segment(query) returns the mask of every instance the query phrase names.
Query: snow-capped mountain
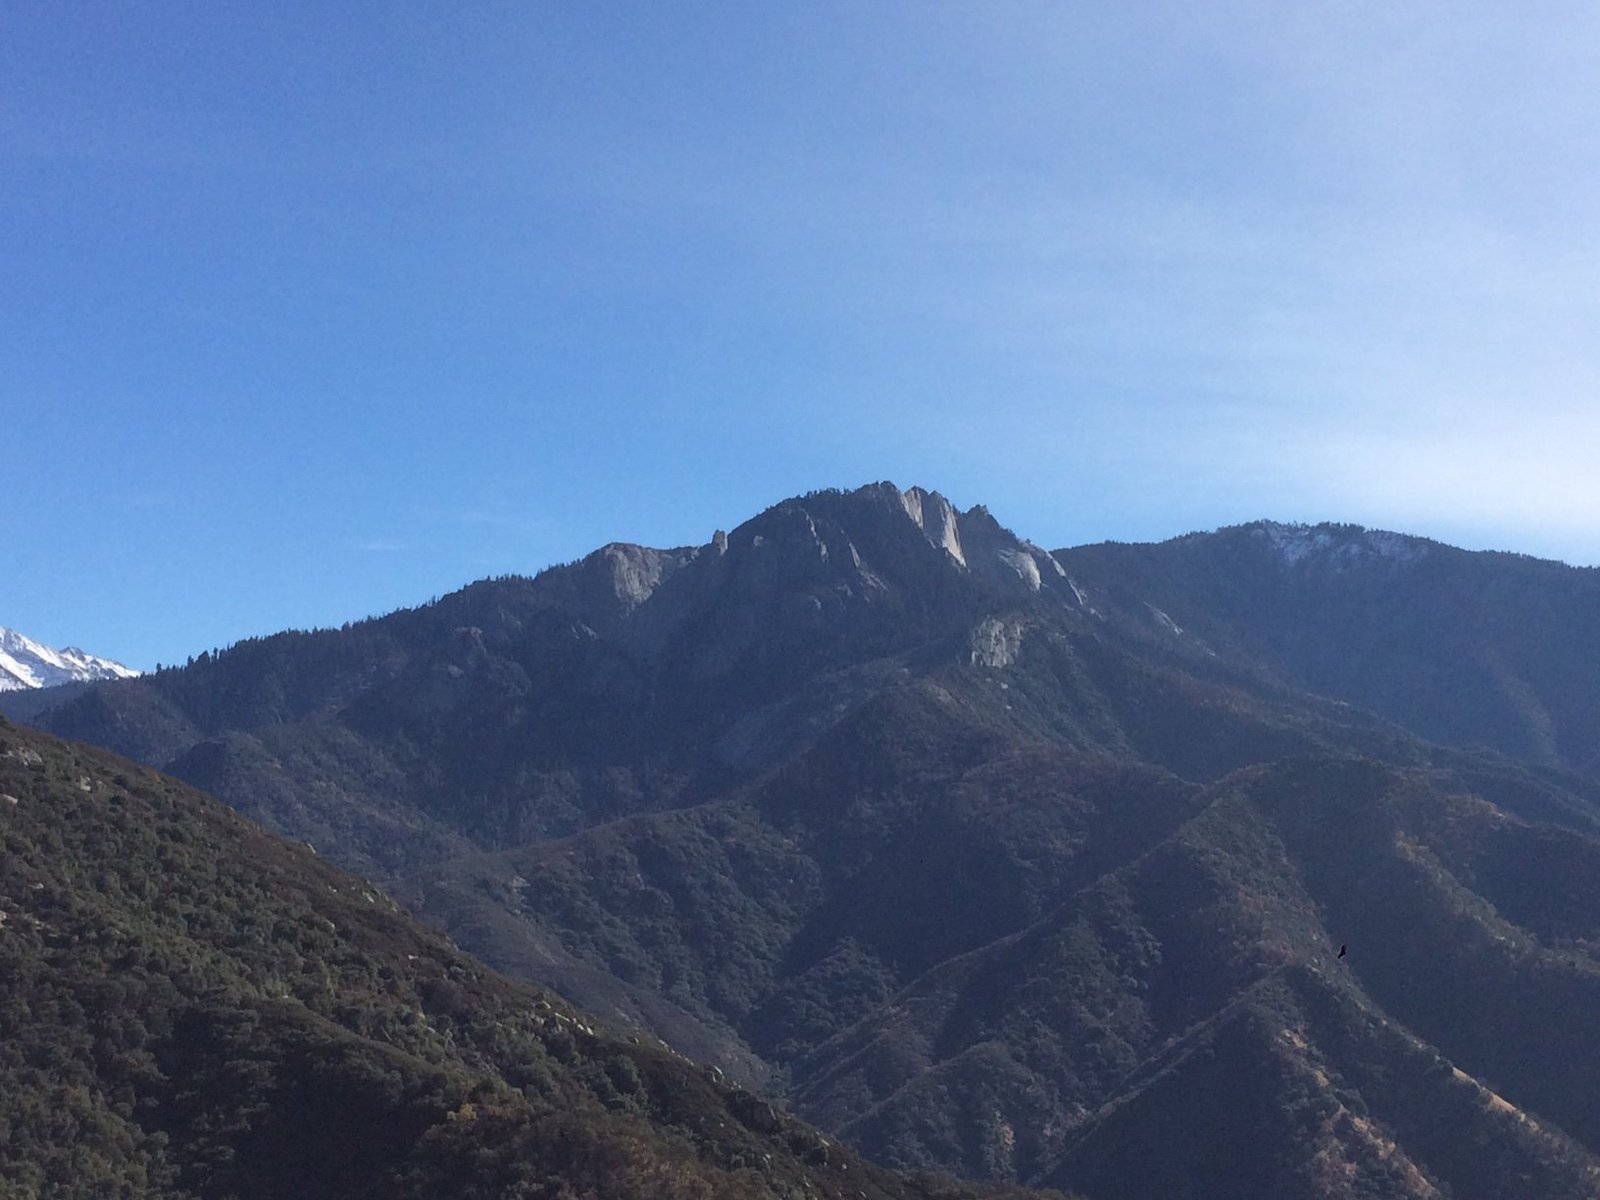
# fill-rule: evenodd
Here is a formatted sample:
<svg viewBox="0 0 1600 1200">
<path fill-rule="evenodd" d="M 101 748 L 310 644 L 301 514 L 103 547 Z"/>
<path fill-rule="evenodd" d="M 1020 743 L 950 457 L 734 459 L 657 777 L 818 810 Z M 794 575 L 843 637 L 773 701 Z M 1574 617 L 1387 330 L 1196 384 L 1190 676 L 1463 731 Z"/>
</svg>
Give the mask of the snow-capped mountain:
<svg viewBox="0 0 1600 1200">
<path fill-rule="evenodd" d="M 113 660 L 86 653 L 76 647 L 54 650 L 10 629 L 0 627 L 0 692 L 47 687 L 68 683 L 133 677 L 141 673 Z"/>
</svg>

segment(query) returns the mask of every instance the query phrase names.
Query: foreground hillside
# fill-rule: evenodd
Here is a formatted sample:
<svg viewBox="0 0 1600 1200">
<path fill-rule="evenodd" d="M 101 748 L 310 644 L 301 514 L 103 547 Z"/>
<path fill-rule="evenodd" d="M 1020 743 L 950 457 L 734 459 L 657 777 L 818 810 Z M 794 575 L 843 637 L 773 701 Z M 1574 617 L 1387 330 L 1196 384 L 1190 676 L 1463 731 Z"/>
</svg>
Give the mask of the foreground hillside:
<svg viewBox="0 0 1600 1200">
<path fill-rule="evenodd" d="M 13 1197 L 694 1197 L 960 1197 L 972 1190 L 893 1178 L 750 1095 L 725 1086 L 667 1051 L 593 1029 L 579 1013 L 499 977 L 410 920 L 367 884 L 266 833 L 179 783 L 105 754 L 0 724 L 0 1170 L 0 1196 Z"/>
<path fill-rule="evenodd" d="M 1449 584 L 1410 580 L 1413 545 L 1362 532 L 1218 534 L 1164 577 L 1161 554 L 1051 554 L 933 493 L 879 486 L 788 501 L 698 548 L 611 547 L 535 578 L 484 581 L 426 607 L 335 631 L 278 635 L 145 679 L 98 686 L 44 716 L 50 727 L 159 764 L 383 884 L 397 900 L 491 963 L 715 1065 L 892 1166 L 1069 1185 L 1102 1200 L 1163 1196 L 1564 1198 L 1597 1195 L 1599 1057 L 1583 1015 L 1594 1010 L 1600 904 L 1600 786 L 1584 774 L 1587 711 L 1567 675 L 1534 668 L 1592 634 L 1588 576 L 1471 555 L 1449 560 Z M 1445 700 L 1482 679 L 1475 664 L 1501 664 L 1500 684 L 1550 716 L 1551 747 L 1482 738 Z M 1483 568 L 1550 585 L 1549 620 L 1528 628 L 1487 616 L 1465 631 L 1447 618 Z M 1371 706 L 1311 691 L 1310 667 L 1365 645 L 1379 686 Z M 1409 603 L 1413 588 L 1434 621 L 1404 626 L 1402 666 L 1387 661 L 1381 615 Z M 1485 649 L 1455 677 L 1430 674 L 1468 642 Z M 1345 621 L 1329 615 L 1344 594 L 1364 599 Z"/>
</svg>

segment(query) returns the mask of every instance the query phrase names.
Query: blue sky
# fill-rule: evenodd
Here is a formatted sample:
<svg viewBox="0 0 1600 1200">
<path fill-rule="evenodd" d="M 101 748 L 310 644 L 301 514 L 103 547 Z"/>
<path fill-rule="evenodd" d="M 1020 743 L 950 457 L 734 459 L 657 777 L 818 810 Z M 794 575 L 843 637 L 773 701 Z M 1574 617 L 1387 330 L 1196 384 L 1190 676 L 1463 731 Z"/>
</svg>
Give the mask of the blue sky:
<svg viewBox="0 0 1600 1200">
<path fill-rule="evenodd" d="M 1179 3 L 747 3 L 219 4 L 195 3 L 11 4 L 0 10 L 0 624 L 148 666 L 254 634 L 338 622 L 425 600 L 485 574 L 534 571 L 610 540 L 694 544 L 793 493 L 884 478 L 938 488 L 1046 545 L 1153 538 L 1252 519 L 1345 520 L 1591 564 L 1600 561 L 1600 9 L 1578 4 Z"/>
</svg>

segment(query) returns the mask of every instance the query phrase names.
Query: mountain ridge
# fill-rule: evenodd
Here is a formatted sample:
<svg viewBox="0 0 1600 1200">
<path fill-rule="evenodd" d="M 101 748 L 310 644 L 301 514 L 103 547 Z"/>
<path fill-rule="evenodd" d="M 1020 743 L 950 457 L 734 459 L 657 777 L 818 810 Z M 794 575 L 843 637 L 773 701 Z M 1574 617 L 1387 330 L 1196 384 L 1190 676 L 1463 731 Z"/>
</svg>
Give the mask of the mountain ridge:
<svg viewBox="0 0 1600 1200">
<path fill-rule="evenodd" d="M 1141 605 L 1160 612 L 1208 650 L 1253 663 L 1284 683 L 1360 706 L 1435 741 L 1492 748 L 1549 767 L 1592 774 L 1600 768 L 1600 710 L 1586 666 L 1600 650 L 1600 570 L 1498 551 L 1468 551 L 1411 536 L 1340 525 L 1294 526 L 1262 522 L 1147 544 L 1104 543 L 1054 552 L 1103 606 L 1135 614 Z"/>
</svg>

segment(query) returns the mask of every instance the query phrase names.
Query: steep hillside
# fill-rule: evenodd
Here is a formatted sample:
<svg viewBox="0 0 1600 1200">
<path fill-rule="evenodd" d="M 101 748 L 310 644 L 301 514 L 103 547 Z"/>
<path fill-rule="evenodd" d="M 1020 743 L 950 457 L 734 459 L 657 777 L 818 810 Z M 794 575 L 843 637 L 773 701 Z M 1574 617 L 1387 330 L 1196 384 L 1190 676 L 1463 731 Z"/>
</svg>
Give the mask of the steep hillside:
<svg viewBox="0 0 1600 1200">
<path fill-rule="evenodd" d="M 1206 792 L 1203 811 L 1153 849 L 1073 893 L 1063 904 L 976 952 L 944 962 L 810 1055 L 796 1105 L 885 1162 L 959 1161 L 967 1171 L 1073 1181 L 1092 1195 L 1585 1196 L 1600 1186 L 1600 1109 L 1593 1104 L 1596 1034 L 1588 1015 L 1600 1001 L 1600 897 L 1591 882 L 1600 866 L 1600 841 L 1516 819 L 1477 796 L 1454 793 L 1450 777 L 1317 756 L 1242 772 Z"/>
<path fill-rule="evenodd" d="M 1595 1050 L 1587 1016 L 1600 998 L 1600 839 L 1545 821 L 1547 784 L 1514 768 L 1462 759 L 1449 766 L 1404 769 L 1318 752 L 1239 771 L 1206 788 L 1158 770 L 1048 747 L 960 744 L 934 713 L 898 709 L 873 739 L 830 741 L 739 798 L 619 822 L 553 843 L 447 864 L 408 897 L 417 910 L 530 972 L 545 942 L 677 1003 L 725 1036 L 722 1062 L 736 1069 L 751 1052 L 790 1081 L 795 1109 L 889 1165 L 946 1167 L 972 1176 L 1065 1182 L 1091 1195 L 1402 1196 L 1588 1196 L 1596 1183 Z"/>
<path fill-rule="evenodd" d="M 1414 762 L 1425 752 L 1373 719 L 1260 681 L 1242 668 L 1210 659 L 1161 659 L 1084 607 L 1077 586 L 1046 553 L 1001 529 L 982 509 L 960 514 L 938 495 L 877 486 L 790 500 L 701 548 L 661 552 L 617 545 L 534 579 L 487 580 L 429 606 L 335 631 L 277 635 L 137 681 L 97 688 L 45 716 L 49 728 L 147 760 L 219 795 L 241 811 L 372 876 L 497 965 L 549 985 L 614 1019 L 639 1024 L 756 1085 L 787 1064 L 771 1050 L 788 1036 L 755 1035 L 688 985 L 630 965 L 631 954 L 583 937 L 541 877 L 531 894 L 502 880 L 463 889 L 483 854 L 526 862 L 560 839 L 653 813 L 693 813 L 762 785 L 800 813 L 824 791 L 856 786 L 854 773 L 870 763 L 882 789 L 904 796 L 893 837 L 917 820 L 921 792 L 956 786 L 961 769 L 1037 744 L 1157 767 L 1200 782 L 1262 759 L 1335 744 Z M 767 906 L 792 901 L 762 892 L 755 901 L 763 940 L 784 938 Z M 721 860 L 691 853 L 685 875 L 720 878 Z M 822 892 L 829 904 L 847 878 L 834 866 Z M 887 822 L 874 800 L 857 803 L 868 824 Z M 846 822 L 826 835 L 847 842 L 861 835 Z M 834 848 L 818 844 L 807 853 L 838 863 Z M 779 987 L 777 975 L 749 987 Z"/>
<path fill-rule="evenodd" d="M 286 844 L 175 781 L 101 753 L 0 724 L 0 1132 L 0 1197 L 572 1197 L 960 1197 L 973 1190 L 891 1177 L 749 1094 L 729 1087 L 664 1049 L 594 1029 L 582 1015 L 496 975 L 409 919 L 369 884 L 332 868 L 303 848 Z"/>
</svg>

